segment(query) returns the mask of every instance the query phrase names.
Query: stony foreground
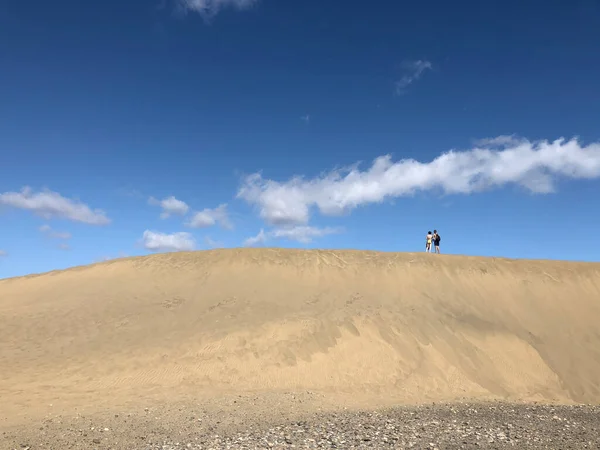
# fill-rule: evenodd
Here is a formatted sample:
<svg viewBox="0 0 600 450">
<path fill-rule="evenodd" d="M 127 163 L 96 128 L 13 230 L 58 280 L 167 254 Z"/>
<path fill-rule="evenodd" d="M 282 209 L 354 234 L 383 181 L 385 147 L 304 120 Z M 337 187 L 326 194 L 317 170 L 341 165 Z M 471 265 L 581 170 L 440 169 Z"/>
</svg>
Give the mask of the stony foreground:
<svg viewBox="0 0 600 450">
<path fill-rule="evenodd" d="M 225 416 L 198 407 L 174 411 L 146 409 L 142 412 L 113 416 L 103 419 L 81 416 L 65 418 L 60 416 L 45 420 L 31 429 L 15 429 L 4 431 L 0 449 L 134 449 L 138 450 L 296 448 L 372 449 L 376 448 L 413 449 L 600 449 L 600 407 L 580 406 L 521 405 L 498 403 L 473 404 L 462 403 L 449 405 L 429 405 L 417 407 L 404 407 L 380 411 L 364 412 L 349 411 L 307 414 L 290 419 L 282 415 L 280 420 L 264 411 L 271 419 L 262 420 L 252 416 L 250 411 L 240 414 Z"/>
</svg>

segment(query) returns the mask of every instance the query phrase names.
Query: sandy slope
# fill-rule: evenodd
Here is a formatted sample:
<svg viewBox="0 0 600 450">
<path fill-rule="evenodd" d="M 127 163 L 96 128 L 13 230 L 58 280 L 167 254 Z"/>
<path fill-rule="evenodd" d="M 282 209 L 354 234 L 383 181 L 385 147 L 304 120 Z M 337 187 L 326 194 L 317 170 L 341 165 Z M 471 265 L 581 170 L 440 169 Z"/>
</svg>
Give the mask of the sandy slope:
<svg viewBox="0 0 600 450">
<path fill-rule="evenodd" d="M 169 399 L 211 397 L 261 391 L 318 392 L 361 406 L 394 402 L 449 401 L 461 398 L 600 403 L 600 264 L 510 260 L 425 254 L 265 249 L 232 249 L 130 258 L 35 276 L 0 280 L 0 415 L 9 422 L 46 413 L 53 408 L 87 410 Z"/>
</svg>

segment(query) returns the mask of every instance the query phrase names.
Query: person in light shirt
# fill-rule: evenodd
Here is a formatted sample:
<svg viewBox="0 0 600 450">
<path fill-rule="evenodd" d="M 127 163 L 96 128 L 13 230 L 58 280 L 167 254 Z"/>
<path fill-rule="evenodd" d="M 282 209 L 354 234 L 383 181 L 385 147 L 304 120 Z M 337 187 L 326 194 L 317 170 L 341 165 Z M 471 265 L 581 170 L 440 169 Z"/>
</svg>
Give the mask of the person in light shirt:
<svg viewBox="0 0 600 450">
<path fill-rule="evenodd" d="M 430 230 L 427 234 L 426 237 L 426 252 L 430 252 L 431 251 L 431 247 L 433 236 Z"/>
</svg>

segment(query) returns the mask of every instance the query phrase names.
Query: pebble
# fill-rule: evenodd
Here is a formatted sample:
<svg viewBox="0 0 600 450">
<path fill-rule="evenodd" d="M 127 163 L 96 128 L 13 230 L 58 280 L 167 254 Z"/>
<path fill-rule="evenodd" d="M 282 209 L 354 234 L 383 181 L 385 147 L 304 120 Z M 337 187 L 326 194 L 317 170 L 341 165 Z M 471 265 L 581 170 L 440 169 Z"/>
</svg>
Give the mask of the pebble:
<svg viewBox="0 0 600 450">
<path fill-rule="evenodd" d="M 272 448 L 279 449 L 313 449 L 318 448 L 341 449 L 507 449 L 511 448 L 538 449 L 558 448 L 573 449 L 600 449 L 600 428 L 597 424 L 600 406 L 570 406 L 516 405 L 495 402 L 490 404 L 425 405 L 418 407 L 401 407 L 378 411 L 365 411 L 315 412 L 296 420 L 280 418 L 270 422 L 262 421 L 248 412 L 248 416 L 238 416 L 237 428 L 232 426 L 226 412 L 206 414 L 200 409 L 194 412 L 194 420 L 190 420 L 190 414 L 165 411 L 157 421 L 150 421 L 144 411 L 136 422 L 136 417 L 127 416 L 129 421 L 110 414 L 110 439 L 101 440 L 98 436 L 91 440 L 98 450 L 120 448 L 135 450 L 238 449 Z M 31 448 L 57 448 L 90 449 L 90 438 L 86 438 L 84 429 L 57 420 L 48 422 L 41 432 L 38 424 L 20 433 L 3 435 L 5 442 L 14 444 L 7 448 L 16 448 L 25 441 Z M 92 430 L 92 435 L 109 429 L 92 425 L 92 419 L 88 419 L 86 430 Z"/>
</svg>

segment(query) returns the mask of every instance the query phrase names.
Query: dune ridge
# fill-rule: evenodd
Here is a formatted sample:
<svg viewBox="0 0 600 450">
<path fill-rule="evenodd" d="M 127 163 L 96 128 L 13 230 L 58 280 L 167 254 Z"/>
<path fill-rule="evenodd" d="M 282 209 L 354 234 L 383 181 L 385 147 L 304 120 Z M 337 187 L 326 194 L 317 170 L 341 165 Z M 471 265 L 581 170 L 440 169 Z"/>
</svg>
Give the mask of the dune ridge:
<svg viewBox="0 0 600 450">
<path fill-rule="evenodd" d="M 0 281 L 0 396 L 6 417 L 30 415 L 49 407 L 108 407 L 144 401 L 257 392 L 318 392 L 360 404 L 447 402 L 465 398 L 564 403 L 600 403 L 600 264 L 501 259 L 444 255 L 353 251 L 266 249 L 225 249 L 120 259 L 72 269 Z"/>
</svg>

